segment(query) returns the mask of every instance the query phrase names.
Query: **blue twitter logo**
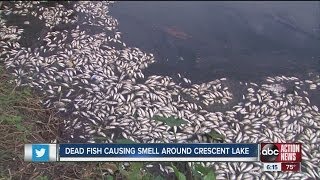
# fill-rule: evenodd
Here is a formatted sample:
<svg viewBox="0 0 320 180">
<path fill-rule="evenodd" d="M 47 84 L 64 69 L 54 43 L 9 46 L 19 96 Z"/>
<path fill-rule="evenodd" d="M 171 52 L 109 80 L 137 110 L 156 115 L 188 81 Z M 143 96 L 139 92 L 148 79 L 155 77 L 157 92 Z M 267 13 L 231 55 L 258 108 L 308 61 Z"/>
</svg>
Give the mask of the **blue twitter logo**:
<svg viewBox="0 0 320 180">
<path fill-rule="evenodd" d="M 33 146 L 32 144 L 32 161 L 37 162 L 48 162 L 49 160 L 49 145 L 34 144 Z"/>
</svg>

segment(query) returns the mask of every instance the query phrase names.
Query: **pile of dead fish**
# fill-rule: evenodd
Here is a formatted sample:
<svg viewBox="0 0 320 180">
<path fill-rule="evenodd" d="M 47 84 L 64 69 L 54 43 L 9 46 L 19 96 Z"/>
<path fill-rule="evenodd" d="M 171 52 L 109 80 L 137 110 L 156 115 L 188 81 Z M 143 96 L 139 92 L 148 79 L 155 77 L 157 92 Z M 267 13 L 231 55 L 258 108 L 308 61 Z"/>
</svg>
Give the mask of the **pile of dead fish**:
<svg viewBox="0 0 320 180">
<path fill-rule="evenodd" d="M 116 138 L 124 138 L 143 143 L 177 142 L 181 143 L 194 142 L 212 142 L 203 135 L 214 130 L 225 137 L 224 142 L 237 143 L 284 142 L 303 142 L 303 152 L 302 173 L 295 173 L 261 172 L 261 163 L 203 163 L 207 166 L 213 166 L 219 179 L 320 179 L 320 114 L 317 106 L 309 98 L 308 91 L 319 91 L 320 80 L 319 76 L 303 80 L 296 77 L 279 76 L 266 78 L 264 82 L 255 83 L 251 82 L 241 82 L 241 86 L 246 90 L 242 92 L 242 98 L 235 99 L 234 95 L 227 83 L 228 79 L 224 78 L 200 84 L 195 84 L 185 77 L 180 76 L 182 81 L 189 83 L 189 87 L 183 87 L 169 76 L 154 76 L 145 77 L 142 70 L 157 61 L 152 54 L 143 52 L 137 47 L 127 47 L 125 43 L 121 41 L 121 32 L 117 30 L 118 22 L 109 13 L 109 4 L 114 2 L 76 2 L 70 10 L 61 5 L 50 7 L 45 6 L 38 1 L 8 3 L 4 4 L 2 14 L 5 18 L 14 15 L 37 18 L 49 29 L 39 45 L 31 48 L 22 46 L 19 42 L 25 29 L 19 26 L 7 25 L 3 17 L 0 21 L 0 61 L 15 77 L 15 83 L 19 86 L 30 86 L 47 97 L 42 101 L 45 107 L 56 108 L 64 116 L 65 136 L 68 135 L 68 140 L 74 142 L 115 142 Z M 154 119 L 155 116 L 170 117 L 182 119 L 186 122 L 172 127 Z M 229 110 L 221 112 L 206 109 L 207 106 L 228 105 L 231 99 L 237 102 Z M 60 30 L 54 29 L 61 24 L 70 24 L 75 28 Z M 161 168 L 164 173 L 169 173 L 173 170 Z M 27 21 L 21 24 L 29 25 Z"/>
</svg>

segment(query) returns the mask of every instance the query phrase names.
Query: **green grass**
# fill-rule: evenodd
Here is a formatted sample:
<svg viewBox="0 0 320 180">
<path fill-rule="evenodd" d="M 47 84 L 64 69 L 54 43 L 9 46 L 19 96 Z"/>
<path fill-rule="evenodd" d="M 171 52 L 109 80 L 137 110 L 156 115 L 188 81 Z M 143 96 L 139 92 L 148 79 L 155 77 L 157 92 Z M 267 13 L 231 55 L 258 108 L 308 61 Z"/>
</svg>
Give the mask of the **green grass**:
<svg viewBox="0 0 320 180">
<path fill-rule="evenodd" d="M 17 131 L 22 132 L 23 132 L 18 140 L 21 141 L 25 142 L 26 140 L 26 136 L 30 134 L 30 127 L 28 124 L 24 125 L 22 120 L 24 115 L 23 115 L 21 111 L 19 111 L 19 108 L 22 108 L 21 104 L 23 104 L 28 101 L 28 97 L 32 96 L 31 95 L 30 90 L 26 88 L 20 91 L 16 91 L 14 90 L 14 86 L 6 82 L 0 82 L 0 125 L 2 125 L 13 126 Z"/>
<path fill-rule="evenodd" d="M 12 84 L 9 83 L 10 77 L 0 65 L 0 143 L 0 177 L 5 179 L 7 178 L 13 178 L 15 170 L 19 170 L 15 163 L 19 163 L 23 161 L 23 144 L 33 141 L 34 142 L 44 140 L 38 134 L 38 132 L 43 130 L 35 126 L 34 119 L 32 118 L 37 117 L 41 120 L 40 118 L 46 111 L 40 108 L 39 102 L 39 98 L 33 97 L 30 89 L 26 88 L 17 88 Z M 43 133 L 50 137 L 50 133 Z"/>
</svg>

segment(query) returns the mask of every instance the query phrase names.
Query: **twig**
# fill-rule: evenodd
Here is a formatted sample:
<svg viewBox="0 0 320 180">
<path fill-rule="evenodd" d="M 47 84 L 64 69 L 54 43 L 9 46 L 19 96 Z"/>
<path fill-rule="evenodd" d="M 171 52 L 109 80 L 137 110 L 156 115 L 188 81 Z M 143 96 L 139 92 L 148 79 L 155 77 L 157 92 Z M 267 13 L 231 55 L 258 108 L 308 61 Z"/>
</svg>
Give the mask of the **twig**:
<svg viewBox="0 0 320 180">
<path fill-rule="evenodd" d="M 11 96 L 15 91 L 15 90 L 17 87 L 17 85 L 15 85 L 15 86 L 10 94 Z"/>
<path fill-rule="evenodd" d="M 12 175 L 10 169 L 8 169 L 9 174 L 10 178 L 8 179 L 12 179 Z"/>
<path fill-rule="evenodd" d="M 45 111 L 53 109 L 54 108 L 44 109 L 40 109 L 32 108 L 21 106 L 12 106 L 15 108 L 20 108 L 32 110 L 39 111 Z"/>
</svg>

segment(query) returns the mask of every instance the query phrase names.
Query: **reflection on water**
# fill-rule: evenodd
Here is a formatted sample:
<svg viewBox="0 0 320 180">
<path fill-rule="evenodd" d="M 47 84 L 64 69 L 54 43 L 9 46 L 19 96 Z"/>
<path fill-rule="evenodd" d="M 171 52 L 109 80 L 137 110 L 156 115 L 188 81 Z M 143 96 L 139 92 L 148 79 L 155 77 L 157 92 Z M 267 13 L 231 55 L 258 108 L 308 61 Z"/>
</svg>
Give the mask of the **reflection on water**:
<svg viewBox="0 0 320 180">
<path fill-rule="evenodd" d="M 167 75 L 173 75 L 177 73 L 183 73 L 194 80 L 203 81 L 224 76 L 241 79 L 252 79 L 263 76 L 280 74 L 289 75 L 295 75 L 309 71 L 320 70 L 315 68 L 319 63 L 319 44 L 318 31 L 320 19 L 318 2 L 239 2 L 235 3 L 223 2 L 119 2 L 110 8 L 111 14 L 119 20 L 121 29 L 124 38 L 129 45 L 135 46 L 155 54 L 158 62 L 149 68 L 149 73 Z"/>
</svg>

